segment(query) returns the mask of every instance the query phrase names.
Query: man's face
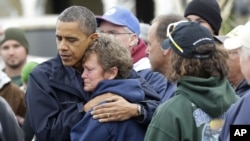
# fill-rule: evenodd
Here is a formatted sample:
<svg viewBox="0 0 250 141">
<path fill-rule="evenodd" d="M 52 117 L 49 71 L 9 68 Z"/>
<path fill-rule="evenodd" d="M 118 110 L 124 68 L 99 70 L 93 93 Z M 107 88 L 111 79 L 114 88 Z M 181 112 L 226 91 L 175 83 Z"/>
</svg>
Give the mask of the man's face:
<svg viewBox="0 0 250 141">
<path fill-rule="evenodd" d="M 92 41 L 91 36 L 92 35 L 88 36 L 84 33 L 82 31 L 78 22 L 64 22 L 58 21 L 56 27 L 56 39 L 57 49 L 63 64 L 64 65 L 66 66 L 81 67 L 81 60 L 86 50 L 89 46 L 89 45 Z"/>
<path fill-rule="evenodd" d="M 17 41 L 15 40 L 7 40 L 1 45 L 0 50 L 0 51 L 2 58 L 5 63 L 6 67 L 9 67 L 14 69 L 17 68 L 21 67 L 24 63 L 25 64 L 27 57 L 27 53 L 26 48 Z"/>
<path fill-rule="evenodd" d="M 192 22 L 196 22 L 201 23 L 199 24 L 205 27 L 210 30 L 210 31 L 214 36 L 214 31 L 208 22 L 200 17 L 196 15 L 188 15 L 186 18 L 187 20 Z"/>
<path fill-rule="evenodd" d="M 239 50 L 238 48 L 238 52 L 240 57 L 240 65 L 242 73 L 247 81 L 248 84 L 250 84 L 250 57 L 245 54 L 247 53 L 243 53 L 243 51 L 241 47 Z"/>
<path fill-rule="evenodd" d="M 130 45 L 132 41 L 131 35 L 132 36 L 134 35 L 130 33 L 132 32 L 129 32 L 127 28 L 123 26 L 119 26 L 111 23 L 110 22 L 102 21 L 99 26 L 98 31 L 102 33 L 106 33 L 113 36 L 113 37 L 125 47 L 127 47 L 131 52 L 132 48 L 131 45 Z M 127 33 L 129 34 L 126 34 Z"/>
<path fill-rule="evenodd" d="M 167 58 L 164 55 L 164 51 L 163 51 L 161 43 L 160 44 L 157 38 L 156 31 L 158 24 L 157 22 L 156 22 L 151 25 L 151 26 L 148 33 L 148 45 L 146 50 L 146 54 L 148 54 L 148 57 L 150 61 L 152 69 L 155 71 L 156 71 L 160 72 L 164 74 L 163 70 L 167 69 L 162 67 L 166 66 L 162 64 L 166 63 L 165 62 Z"/>
<path fill-rule="evenodd" d="M 234 84 L 235 82 L 233 81 L 239 81 L 237 80 L 239 76 L 239 75 L 243 74 L 241 72 L 239 61 L 240 61 L 239 58 L 238 49 L 234 49 L 229 51 L 229 55 L 228 64 L 230 69 L 228 78 L 230 82 Z"/>
</svg>

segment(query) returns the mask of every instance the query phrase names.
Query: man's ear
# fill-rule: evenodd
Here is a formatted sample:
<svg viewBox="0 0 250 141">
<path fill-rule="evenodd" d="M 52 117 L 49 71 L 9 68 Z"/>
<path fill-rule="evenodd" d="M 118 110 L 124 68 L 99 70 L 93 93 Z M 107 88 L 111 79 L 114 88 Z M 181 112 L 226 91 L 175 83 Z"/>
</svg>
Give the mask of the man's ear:
<svg viewBox="0 0 250 141">
<path fill-rule="evenodd" d="M 130 37 L 129 44 L 129 46 L 134 47 L 132 46 L 137 46 L 138 42 L 138 38 L 136 34 L 132 34 Z"/>
<path fill-rule="evenodd" d="M 90 39 L 93 41 L 98 38 L 98 33 L 93 33 L 90 35 Z"/>
<path fill-rule="evenodd" d="M 165 56 L 171 55 L 170 54 L 171 50 L 170 52 L 171 48 L 167 48 L 169 49 L 163 50 L 164 57 Z"/>
</svg>

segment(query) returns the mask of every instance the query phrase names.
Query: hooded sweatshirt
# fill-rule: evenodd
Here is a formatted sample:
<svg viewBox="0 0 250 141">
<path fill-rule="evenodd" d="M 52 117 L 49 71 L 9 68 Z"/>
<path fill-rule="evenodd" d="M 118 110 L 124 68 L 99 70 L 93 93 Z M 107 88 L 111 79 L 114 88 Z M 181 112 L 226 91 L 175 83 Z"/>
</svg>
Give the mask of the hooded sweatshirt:
<svg viewBox="0 0 250 141">
<path fill-rule="evenodd" d="M 233 89 L 226 78 L 213 77 L 207 78 L 201 78 L 189 76 L 184 76 L 177 82 L 177 89 L 174 97 L 168 101 L 158 107 L 149 126 L 145 137 L 145 141 L 157 140 L 158 141 L 198 141 L 213 140 L 217 140 L 225 118 L 225 114 L 228 109 L 238 98 L 235 93 Z"/>
<path fill-rule="evenodd" d="M 137 123 L 135 119 L 130 119 L 123 121 L 100 123 L 97 119 L 93 119 L 91 113 L 90 109 L 84 116 L 71 130 L 70 137 L 71 135 L 71 141 L 143 141 L 144 136 L 145 132 L 144 128 Z M 104 93 L 109 93 L 107 92 L 115 93 L 121 96 L 130 102 L 138 102 L 144 100 L 144 93 L 140 85 L 139 80 L 133 79 L 126 79 L 122 80 L 107 80 L 101 81 L 98 85 L 96 90 L 91 94 L 91 98 L 93 98 Z M 98 104 L 102 104 L 104 101 Z"/>
</svg>

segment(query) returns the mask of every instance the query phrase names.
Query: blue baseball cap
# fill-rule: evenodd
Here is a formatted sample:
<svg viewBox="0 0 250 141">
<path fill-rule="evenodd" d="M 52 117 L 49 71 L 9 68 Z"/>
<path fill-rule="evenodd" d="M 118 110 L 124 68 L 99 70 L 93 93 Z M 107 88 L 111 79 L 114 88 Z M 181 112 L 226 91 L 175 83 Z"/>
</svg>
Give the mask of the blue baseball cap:
<svg viewBox="0 0 250 141">
<path fill-rule="evenodd" d="M 106 21 L 116 25 L 122 26 L 126 26 L 128 28 L 137 35 L 139 36 L 140 32 L 139 20 L 138 20 L 132 12 L 125 8 L 120 6 L 115 6 L 106 11 L 102 16 L 96 16 L 96 19 L 99 27 L 100 24 L 102 20 Z"/>
</svg>

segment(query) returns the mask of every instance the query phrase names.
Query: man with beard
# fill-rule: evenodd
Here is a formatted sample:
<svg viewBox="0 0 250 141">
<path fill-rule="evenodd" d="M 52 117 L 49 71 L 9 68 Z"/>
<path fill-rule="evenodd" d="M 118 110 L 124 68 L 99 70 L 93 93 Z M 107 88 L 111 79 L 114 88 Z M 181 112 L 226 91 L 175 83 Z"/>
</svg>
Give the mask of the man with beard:
<svg viewBox="0 0 250 141">
<path fill-rule="evenodd" d="M 23 30 L 19 28 L 9 28 L 5 30 L 3 35 L 2 36 L 2 40 L 0 40 L 0 55 L 1 55 L 5 65 L 5 67 L 3 70 L 11 79 L 12 82 L 18 86 L 20 86 L 22 85 L 21 76 L 20 76 L 23 65 L 25 64 L 27 59 L 28 51 L 29 46 L 28 41 Z"/>
</svg>

